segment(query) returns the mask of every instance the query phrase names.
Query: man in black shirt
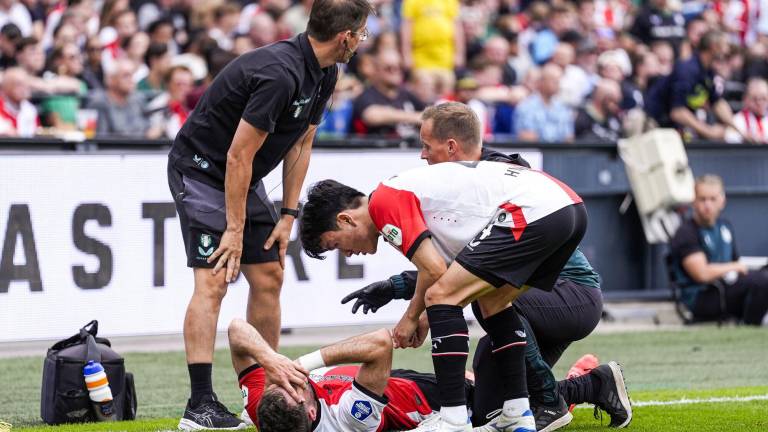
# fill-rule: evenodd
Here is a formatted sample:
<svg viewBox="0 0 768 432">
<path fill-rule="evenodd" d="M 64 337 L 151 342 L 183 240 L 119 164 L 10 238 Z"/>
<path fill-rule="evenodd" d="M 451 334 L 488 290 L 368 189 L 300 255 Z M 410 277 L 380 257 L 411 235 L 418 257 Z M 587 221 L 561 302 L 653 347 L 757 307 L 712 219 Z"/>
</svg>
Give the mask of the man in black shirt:
<svg viewBox="0 0 768 432">
<path fill-rule="evenodd" d="M 584 139 L 615 142 L 622 136 L 622 123 L 618 116 L 620 109 L 619 105 L 622 99 L 621 87 L 617 82 L 609 79 L 602 79 L 597 84 L 589 102 L 578 109 L 574 125 L 574 131 L 576 139 Z"/>
<path fill-rule="evenodd" d="M 673 11 L 669 8 L 667 0 L 650 0 L 639 12 L 635 19 L 630 32 L 642 42 L 647 45 L 657 41 L 667 41 L 672 44 L 677 55 L 681 41 L 685 36 L 685 19 L 682 13 Z"/>
<path fill-rule="evenodd" d="M 761 325 L 768 310 L 768 269 L 750 271 L 739 259 L 733 227 L 728 221 L 720 217 L 725 205 L 725 195 L 722 181 L 719 176 L 709 174 L 696 179 L 692 218 L 688 219 L 680 226 L 669 245 L 677 284 L 682 288 L 681 300 L 697 320 L 713 320 L 728 314 L 750 325 Z M 716 285 L 721 284 L 724 288 L 722 296 Z"/>
<path fill-rule="evenodd" d="M 698 49 L 690 59 L 676 62 L 672 74 L 656 81 L 648 90 L 648 96 L 645 100 L 647 113 L 656 120 L 661 127 L 677 127 L 686 141 L 694 137 L 713 140 L 722 140 L 727 126 L 737 130 L 733 125 L 733 114 L 729 105 L 722 97 L 722 85 L 717 85 L 713 66 L 715 62 L 722 62 L 726 60 L 729 50 L 727 35 L 717 31 L 710 31 L 703 36 Z"/>
<path fill-rule="evenodd" d="M 354 131 L 359 134 L 381 135 L 403 137 L 414 136 L 417 132 L 421 112 L 425 107 L 424 103 L 403 87 L 403 72 L 400 54 L 393 50 L 383 50 L 376 55 L 375 62 L 375 72 L 371 79 L 371 84 L 353 101 L 353 114 L 352 118 Z"/>
<path fill-rule="evenodd" d="M 244 54 L 225 67 L 211 84 L 177 136 L 169 156 L 169 183 L 179 214 L 189 267 L 194 269 L 195 290 L 188 306 L 184 326 L 185 345 L 191 384 L 191 397 L 179 427 L 186 430 L 240 428 L 246 426 L 218 402 L 212 388 L 211 367 L 218 314 L 228 285 L 242 271 L 250 286 L 246 317 L 273 348 L 277 349 L 280 327 L 280 293 L 285 255 L 294 218 L 298 215 L 298 197 L 308 167 L 313 139 L 325 106 L 334 89 L 338 71 L 335 63 L 347 63 L 367 34 L 365 25 L 372 8 L 367 0 L 316 0 L 311 11 L 306 33 Z M 278 217 L 261 180 L 283 161 L 283 207 Z"/>
</svg>

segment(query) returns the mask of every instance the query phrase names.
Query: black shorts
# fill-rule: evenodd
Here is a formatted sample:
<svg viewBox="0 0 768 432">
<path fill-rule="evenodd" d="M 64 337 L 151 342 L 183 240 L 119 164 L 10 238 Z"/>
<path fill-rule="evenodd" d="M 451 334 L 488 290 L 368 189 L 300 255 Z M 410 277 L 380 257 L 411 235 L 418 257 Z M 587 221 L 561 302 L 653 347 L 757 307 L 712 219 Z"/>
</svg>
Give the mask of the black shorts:
<svg viewBox="0 0 768 432">
<path fill-rule="evenodd" d="M 195 268 L 212 268 L 216 264 L 207 262 L 208 257 L 215 251 L 226 228 L 225 193 L 213 187 L 184 175 L 168 162 L 168 177 L 169 185 L 179 216 L 187 259 L 187 266 Z M 278 244 L 265 251 L 263 246 L 278 220 L 274 206 L 267 197 L 263 182 L 259 183 L 248 191 L 246 206 L 246 219 L 243 234 L 243 246 L 241 264 L 251 264 L 279 261 Z"/>
<path fill-rule="evenodd" d="M 477 235 L 456 257 L 456 261 L 475 276 L 498 288 L 506 284 L 518 287 L 526 285 L 547 291 L 551 290 L 563 267 L 582 239 L 586 230 L 587 222 L 587 211 L 582 203 L 567 206 L 526 226 L 520 237 L 516 240 L 507 221 L 495 218 L 490 225 L 490 234 L 486 235 L 487 228 Z"/>
</svg>

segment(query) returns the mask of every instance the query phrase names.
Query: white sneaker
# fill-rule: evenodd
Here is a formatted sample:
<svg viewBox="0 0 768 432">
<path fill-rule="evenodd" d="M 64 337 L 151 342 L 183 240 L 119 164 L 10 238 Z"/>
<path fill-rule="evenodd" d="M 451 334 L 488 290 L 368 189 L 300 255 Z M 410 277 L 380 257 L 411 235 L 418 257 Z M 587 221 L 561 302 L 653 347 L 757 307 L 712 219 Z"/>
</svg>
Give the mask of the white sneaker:
<svg viewBox="0 0 768 432">
<path fill-rule="evenodd" d="M 536 432 L 536 426 L 535 419 L 531 410 L 527 410 L 523 415 L 516 417 L 508 417 L 502 411 L 502 414 L 492 419 L 488 424 L 472 429 L 473 432 Z"/>
<path fill-rule="evenodd" d="M 243 410 L 240 415 L 240 419 L 244 422 L 249 426 L 255 426 L 246 409 L 243 409 Z"/>
<path fill-rule="evenodd" d="M 464 424 L 454 424 L 446 422 L 437 412 L 421 422 L 417 428 L 410 430 L 413 432 L 469 432 L 473 431 L 471 424 L 468 423 Z"/>
</svg>

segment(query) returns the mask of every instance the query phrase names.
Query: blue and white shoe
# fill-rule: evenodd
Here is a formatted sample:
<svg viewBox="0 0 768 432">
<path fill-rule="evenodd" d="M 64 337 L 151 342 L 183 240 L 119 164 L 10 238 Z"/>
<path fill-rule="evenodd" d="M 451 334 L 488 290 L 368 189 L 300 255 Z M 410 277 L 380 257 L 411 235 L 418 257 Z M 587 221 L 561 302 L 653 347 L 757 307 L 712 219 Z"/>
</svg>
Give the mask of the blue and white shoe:
<svg viewBox="0 0 768 432">
<path fill-rule="evenodd" d="M 536 424 L 534 416 L 531 410 L 526 410 L 521 416 L 513 417 L 506 416 L 503 412 L 498 416 L 494 418 L 486 425 L 474 428 L 472 432 L 536 432 Z"/>
</svg>

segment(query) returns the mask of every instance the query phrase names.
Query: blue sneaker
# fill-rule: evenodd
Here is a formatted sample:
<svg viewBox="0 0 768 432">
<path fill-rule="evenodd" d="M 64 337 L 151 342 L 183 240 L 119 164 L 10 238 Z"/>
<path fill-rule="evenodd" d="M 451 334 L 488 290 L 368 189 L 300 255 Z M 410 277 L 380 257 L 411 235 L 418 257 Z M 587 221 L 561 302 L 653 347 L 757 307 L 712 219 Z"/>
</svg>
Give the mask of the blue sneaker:
<svg viewBox="0 0 768 432">
<path fill-rule="evenodd" d="M 531 410 L 526 410 L 521 416 L 513 417 L 506 416 L 503 412 L 498 416 L 494 418 L 486 425 L 474 428 L 472 432 L 536 432 L 536 424 L 534 416 Z"/>
</svg>

